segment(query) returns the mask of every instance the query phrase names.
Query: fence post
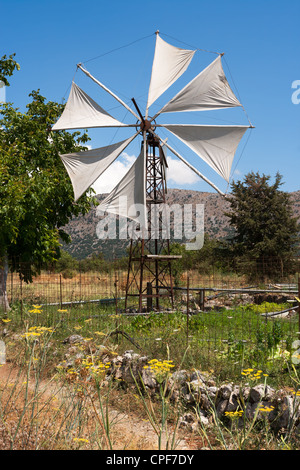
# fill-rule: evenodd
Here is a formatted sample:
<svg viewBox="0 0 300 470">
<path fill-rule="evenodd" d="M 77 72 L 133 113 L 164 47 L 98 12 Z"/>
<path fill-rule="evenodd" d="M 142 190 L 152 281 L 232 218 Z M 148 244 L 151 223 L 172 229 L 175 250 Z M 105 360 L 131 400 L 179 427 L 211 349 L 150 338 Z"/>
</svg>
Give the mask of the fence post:
<svg viewBox="0 0 300 470">
<path fill-rule="evenodd" d="M 200 302 L 199 302 L 200 304 L 200 308 L 203 312 L 204 311 L 205 295 L 205 289 L 203 288 L 201 288 L 199 292 L 200 300 L 199 298 Z"/>
<path fill-rule="evenodd" d="M 300 333 L 300 274 L 298 274 L 298 300 L 299 298 L 298 307 L 298 328 L 299 326 L 298 330 Z"/>
<path fill-rule="evenodd" d="M 187 345 L 188 347 L 189 338 L 188 340 L 189 336 L 189 276 L 187 276 L 187 313 L 186 311 L 187 319 Z"/>
<path fill-rule="evenodd" d="M 117 344 L 119 344 L 119 336 L 118 332 L 120 325 L 119 326 L 118 308 L 118 284 L 117 273 L 115 273 L 115 279 L 114 283 L 115 289 L 115 305 L 116 323 L 116 328 L 117 332 L 116 337 Z"/>
<path fill-rule="evenodd" d="M 21 309 L 21 322 L 23 319 L 23 296 L 22 281 L 22 275 L 20 275 L 20 289 L 21 303 L 20 301 Z"/>
<path fill-rule="evenodd" d="M 13 303 L 13 298 L 14 300 L 13 293 L 13 286 L 14 288 L 13 283 L 13 274 L 12 267 L 10 271 L 11 275 L 11 297 L 10 302 Z"/>
<path fill-rule="evenodd" d="M 60 309 L 62 309 L 62 278 L 60 273 Z"/>
<path fill-rule="evenodd" d="M 152 303 L 152 284 L 151 282 L 147 282 L 147 312 L 151 312 L 153 308 Z"/>
</svg>

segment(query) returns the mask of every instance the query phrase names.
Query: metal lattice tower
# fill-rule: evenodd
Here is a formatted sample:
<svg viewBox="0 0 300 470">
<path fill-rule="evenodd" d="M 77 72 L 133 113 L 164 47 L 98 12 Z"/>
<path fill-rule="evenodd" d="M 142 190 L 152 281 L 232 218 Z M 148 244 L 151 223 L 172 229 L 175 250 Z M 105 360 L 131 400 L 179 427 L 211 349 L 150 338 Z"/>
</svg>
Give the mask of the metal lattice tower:
<svg viewBox="0 0 300 470">
<path fill-rule="evenodd" d="M 125 309 L 127 308 L 129 298 L 134 297 L 138 297 L 138 305 L 140 313 L 143 307 L 143 300 L 147 298 L 147 311 L 151 311 L 153 307 L 153 299 L 155 302 L 155 308 L 160 311 L 161 305 L 160 300 L 164 297 L 170 298 L 173 308 L 173 285 L 171 264 L 172 260 L 182 257 L 170 255 L 170 243 L 169 238 L 163 238 L 163 234 L 169 230 L 169 227 L 163 227 L 167 220 L 162 217 L 162 209 L 166 203 L 166 194 L 167 190 L 166 181 L 166 170 L 167 164 L 163 150 L 159 140 L 155 138 L 151 132 L 148 132 L 146 142 L 146 196 L 148 219 L 148 237 L 144 237 L 136 241 L 131 240 L 128 267 L 125 303 Z"/>
</svg>

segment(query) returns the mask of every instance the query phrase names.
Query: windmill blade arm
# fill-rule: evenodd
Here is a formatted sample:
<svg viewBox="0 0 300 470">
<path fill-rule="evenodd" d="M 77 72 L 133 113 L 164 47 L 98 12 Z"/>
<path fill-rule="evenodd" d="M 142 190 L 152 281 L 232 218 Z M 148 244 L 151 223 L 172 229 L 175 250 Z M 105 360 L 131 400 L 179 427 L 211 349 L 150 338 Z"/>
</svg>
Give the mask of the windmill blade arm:
<svg viewBox="0 0 300 470">
<path fill-rule="evenodd" d="M 173 134 L 193 151 L 224 179 L 229 183 L 232 163 L 239 144 L 244 134 L 250 126 L 221 126 L 199 125 L 194 125 L 182 124 L 178 125 L 172 124 L 164 124 L 163 127 Z"/>
<path fill-rule="evenodd" d="M 215 60 L 191 81 L 159 111 L 155 115 L 152 119 L 155 119 L 162 113 L 190 111 L 200 111 L 221 109 L 242 106 L 229 85 L 222 66 L 222 54 L 219 54 Z"/>
<path fill-rule="evenodd" d="M 160 38 L 158 30 L 156 33 L 156 40 L 155 51 L 152 68 L 151 78 L 149 87 L 147 104 L 146 109 L 146 119 L 148 119 L 148 112 L 149 108 L 156 100 L 160 96 L 186 71 L 196 51 L 178 48 L 169 44 Z"/>
<path fill-rule="evenodd" d="M 220 195 L 225 196 L 225 194 L 213 183 L 200 172 L 195 168 L 188 162 L 174 149 L 168 144 L 164 141 L 156 134 L 152 131 L 150 131 L 152 134 L 162 142 L 163 142 L 166 147 L 176 156 L 184 163 L 195 173 L 217 191 Z"/>
<path fill-rule="evenodd" d="M 90 78 L 102 88 L 112 96 L 121 104 L 132 114 L 140 121 L 140 119 L 138 115 L 125 103 L 114 93 L 110 90 L 107 87 L 94 77 L 85 69 L 83 68 L 81 64 L 78 64 L 77 67 L 79 68 Z"/>
<path fill-rule="evenodd" d="M 77 152 L 69 154 L 64 154 L 60 156 L 71 181 L 73 188 L 75 201 L 77 201 L 80 197 L 104 172 L 118 157 L 134 139 L 138 136 L 139 132 L 136 132 L 133 136 L 124 141 L 119 142 L 108 146 L 90 150 Z"/>
</svg>

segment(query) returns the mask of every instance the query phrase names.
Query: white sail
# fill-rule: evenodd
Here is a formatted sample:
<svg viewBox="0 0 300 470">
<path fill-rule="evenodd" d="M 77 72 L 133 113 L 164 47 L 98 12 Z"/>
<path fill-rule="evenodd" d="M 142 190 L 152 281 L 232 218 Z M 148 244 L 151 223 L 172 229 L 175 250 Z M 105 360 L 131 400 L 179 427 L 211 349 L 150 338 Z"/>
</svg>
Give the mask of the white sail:
<svg viewBox="0 0 300 470">
<path fill-rule="evenodd" d="M 194 55 L 195 51 L 182 49 L 172 46 L 160 38 L 158 34 L 156 36 L 156 44 L 151 77 L 148 96 L 147 110 L 159 96 L 163 93 L 183 74 L 188 67 Z"/>
<path fill-rule="evenodd" d="M 170 131 L 190 148 L 219 174 L 224 179 L 229 182 L 232 163 L 234 156 L 240 141 L 249 126 L 216 126 L 194 125 L 181 125 L 167 124 L 162 126 Z"/>
<path fill-rule="evenodd" d="M 154 118 L 161 113 L 210 110 L 242 106 L 234 94 L 225 76 L 221 60 L 221 54 L 214 61 L 188 84 L 172 99 L 156 114 Z"/>
<path fill-rule="evenodd" d="M 144 145 L 139 156 L 124 177 L 99 206 L 99 210 L 106 212 L 113 213 L 122 217 L 126 217 L 140 224 L 142 228 L 147 228 L 146 190 L 146 154 L 144 150 Z"/>
<path fill-rule="evenodd" d="M 76 129 L 102 127 L 125 127 L 126 125 L 115 119 L 102 108 L 77 85 L 73 81 L 69 97 L 64 110 L 61 116 L 51 130 Z"/>
<path fill-rule="evenodd" d="M 138 133 L 128 139 L 115 144 L 100 148 L 68 154 L 60 155 L 61 158 L 71 180 L 74 192 L 75 202 L 87 190 L 114 161 L 125 149 L 138 134 Z"/>
</svg>

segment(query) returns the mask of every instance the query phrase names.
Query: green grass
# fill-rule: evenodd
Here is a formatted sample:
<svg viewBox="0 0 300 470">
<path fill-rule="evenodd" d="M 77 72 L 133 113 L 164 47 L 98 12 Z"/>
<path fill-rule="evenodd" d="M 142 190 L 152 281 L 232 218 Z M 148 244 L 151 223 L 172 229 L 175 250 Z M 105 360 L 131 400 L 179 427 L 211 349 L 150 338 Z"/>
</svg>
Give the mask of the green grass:
<svg viewBox="0 0 300 470">
<path fill-rule="evenodd" d="M 95 390 L 91 388 L 92 383 L 86 369 L 86 362 L 82 359 L 82 372 L 80 393 L 77 382 L 71 383 L 70 374 L 64 378 L 64 368 L 60 373 L 57 366 L 65 360 L 70 346 L 63 341 L 71 335 L 78 334 L 87 340 L 83 348 L 74 349 L 83 351 L 87 357 L 101 345 L 119 354 L 130 348 L 152 359 L 171 360 L 176 369 L 211 371 L 217 383 L 225 382 L 241 383 L 241 370 L 247 368 L 261 369 L 267 376 L 268 385 L 278 389 L 282 387 L 295 387 L 295 379 L 299 387 L 299 375 L 290 373 L 292 343 L 298 339 L 298 317 L 268 320 L 261 314 L 270 311 L 285 309 L 286 305 L 264 304 L 260 306 L 250 304 L 227 309 L 214 310 L 189 316 L 182 312 L 157 313 L 135 316 L 116 315 L 115 305 L 83 304 L 61 309 L 56 306 L 37 306 L 15 303 L 8 315 L 2 315 L 2 329 L 6 329 L 5 341 L 9 360 L 23 366 L 27 378 L 33 377 L 35 381 L 33 396 L 25 381 L 20 376 L 19 387 L 15 386 L 12 393 L 8 383 L 2 391 L 2 406 L 0 416 L 0 449 L 2 435 L 3 448 L 29 447 L 27 442 L 23 442 L 23 431 L 29 426 L 34 439 L 31 445 L 35 448 L 39 441 L 34 435 L 41 436 L 41 448 L 75 448 L 80 444 L 103 449 L 114 448 L 110 438 L 110 423 L 108 419 L 107 408 L 109 400 L 115 396 L 99 382 Z M 230 425 L 215 416 L 213 428 L 199 428 L 197 432 L 203 432 L 203 440 L 213 449 L 223 447 L 227 449 L 299 448 L 298 441 L 293 442 L 293 436 L 288 433 L 279 439 L 271 433 L 267 422 L 245 423 L 242 432 L 234 420 Z M 163 392 L 160 397 L 161 410 L 157 396 L 152 404 L 137 386 L 137 391 L 131 391 L 133 397 L 145 406 L 148 419 L 155 424 L 159 438 L 167 427 L 167 420 L 181 410 L 172 407 Z M 44 370 L 51 383 L 58 373 L 68 391 L 68 399 L 59 404 L 59 408 L 48 406 L 48 399 L 44 405 L 38 392 L 40 383 L 45 376 Z M 13 432 L 8 436 L 6 430 L 9 417 Z M 45 335 L 36 340 L 34 334 L 44 330 Z M 122 388 L 114 390 L 120 397 L 123 406 Z M 87 403 L 94 411 L 93 419 L 88 411 Z M 17 416 L 8 415 L 11 405 Z M 112 335 L 116 329 L 127 334 Z M 15 404 L 22 398 L 19 410 Z M 57 422 L 58 412 L 62 418 Z"/>
<path fill-rule="evenodd" d="M 287 385 L 285 373 L 287 361 L 291 356 L 293 342 L 298 339 L 298 316 L 287 319 L 268 320 L 260 314 L 270 311 L 286 309 L 286 305 L 268 304 L 239 306 L 229 310 L 223 309 L 187 316 L 184 312 L 168 313 L 151 313 L 147 315 L 134 316 L 116 315 L 115 305 L 104 305 L 96 304 L 83 304 L 61 309 L 56 306 L 47 306 L 37 309 L 30 305 L 23 305 L 21 311 L 19 303 L 14 305 L 8 316 L 10 321 L 5 324 L 5 328 L 16 331 L 34 326 L 55 327 L 54 338 L 59 345 L 67 337 L 73 334 L 78 334 L 96 344 L 112 344 L 120 354 L 126 350 L 131 349 L 153 358 L 167 358 L 168 351 L 175 364 L 182 364 L 182 368 L 189 369 L 211 370 L 222 380 L 233 380 L 238 377 L 243 367 L 258 367 L 269 373 L 278 386 Z M 116 329 L 124 332 L 124 334 L 111 335 Z M 123 306 L 119 304 L 120 312 Z"/>
</svg>

